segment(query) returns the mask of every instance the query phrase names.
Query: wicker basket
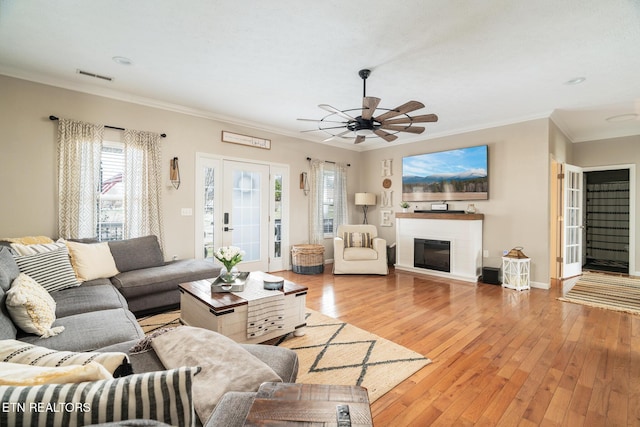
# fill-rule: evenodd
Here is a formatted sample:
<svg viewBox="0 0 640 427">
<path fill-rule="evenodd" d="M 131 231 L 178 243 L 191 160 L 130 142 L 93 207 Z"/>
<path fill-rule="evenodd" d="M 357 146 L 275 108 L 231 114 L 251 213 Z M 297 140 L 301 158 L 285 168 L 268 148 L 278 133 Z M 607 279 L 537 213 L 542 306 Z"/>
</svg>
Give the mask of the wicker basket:
<svg viewBox="0 0 640 427">
<path fill-rule="evenodd" d="M 316 274 L 323 273 L 324 269 L 324 245 L 306 244 L 301 244 L 299 245 L 293 245 L 291 250 L 292 258 L 292 268 L 293 272 L 301 274 Z"/>
</svg>

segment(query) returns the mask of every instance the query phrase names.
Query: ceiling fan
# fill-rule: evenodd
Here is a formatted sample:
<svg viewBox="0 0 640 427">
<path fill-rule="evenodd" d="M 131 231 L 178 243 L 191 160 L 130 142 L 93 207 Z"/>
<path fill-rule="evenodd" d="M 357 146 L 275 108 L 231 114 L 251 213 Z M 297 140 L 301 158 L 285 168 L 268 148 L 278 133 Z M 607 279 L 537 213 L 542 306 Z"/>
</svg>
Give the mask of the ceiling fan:
<svg viewBox="0 0 640 427">
<path fill-rule="evenodd" d="M 331 135 L 326 141 L 336 138 L 355 138 L 354 144 L 363 143 L 367 137 L 372 138 L 379 137 L 388 142 L 392 142 L 398 138 L 397 133 L 402 132 L 417 134 L 424 132 L 425 128 L 421 126 L 413 126 L 417 123 L 437 122 L 438 118 L 436 114 L 430 114 L 414 116 L 410 116 L 409 113 L 425 107 L 420 101 L 410 101 L 393 109 L 378 108 L 379 98 L 366 96 L 366 80 L 372 72 L 368 69 L 361 69 L 359 75 L 363 81 L 363 99 L 362 108 L 340 110 L 327 104 L 321 104 L 317 106 L 331 113 L 319 120 L 311 119 L 297 119 L 303 121 L 318 122 L 318 129 L 307 130 L 302 132 L 325 131 Z M 382 113 L 374 117 L 377 111 L 382 111 Z"/>
</svg>

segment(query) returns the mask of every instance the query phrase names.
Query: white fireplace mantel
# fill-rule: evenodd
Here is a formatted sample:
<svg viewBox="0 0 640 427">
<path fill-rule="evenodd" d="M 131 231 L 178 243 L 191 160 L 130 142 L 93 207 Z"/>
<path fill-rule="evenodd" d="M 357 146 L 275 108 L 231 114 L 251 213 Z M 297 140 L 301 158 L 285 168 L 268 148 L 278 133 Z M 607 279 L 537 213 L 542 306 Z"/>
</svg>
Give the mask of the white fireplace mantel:
<svg viewBox="0 0 640 427">
<path fill-rule="evenodd" d="M 480 214 L 448 213 L 396 213 L 396 269 L 447 277 L 470 282 L 476 282 L 481 273 L 482 267 L 482 233 L 484 216 Z M 445 272 L 417 267 L 414 266 L 414 239 L 446 240 L 450 242 L 450 261 L 451 265 L 450 272 Z"/>
</svg>

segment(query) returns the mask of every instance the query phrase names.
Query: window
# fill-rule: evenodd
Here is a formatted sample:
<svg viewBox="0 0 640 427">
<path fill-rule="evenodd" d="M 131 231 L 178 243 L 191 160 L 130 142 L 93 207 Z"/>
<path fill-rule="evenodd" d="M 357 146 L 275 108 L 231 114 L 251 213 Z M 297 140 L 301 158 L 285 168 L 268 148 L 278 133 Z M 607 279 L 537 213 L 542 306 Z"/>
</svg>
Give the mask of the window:
<svg viewBox="0 0 640 427">
<path fill-rule="evenodd" d="M 123 239 L 124 209 L 124 143 L 110 142 L 104 141 L 102 147 L 100 167 L 100 187 L 98 192 L 97 203 L 96 235 L 99 241 L 117 240 Z"/>
<path fill-rule="evenodd" d="M 329 238 L 333 237 L 333 225 L 335 216 L 334 215 L 335 175 L 335 170 L 326 170 L 330 168 L 326 168 L 323 172 L 323 194 L 322 198 L 323 208 L 323 232 L 325 237 Z"/>
</svg>

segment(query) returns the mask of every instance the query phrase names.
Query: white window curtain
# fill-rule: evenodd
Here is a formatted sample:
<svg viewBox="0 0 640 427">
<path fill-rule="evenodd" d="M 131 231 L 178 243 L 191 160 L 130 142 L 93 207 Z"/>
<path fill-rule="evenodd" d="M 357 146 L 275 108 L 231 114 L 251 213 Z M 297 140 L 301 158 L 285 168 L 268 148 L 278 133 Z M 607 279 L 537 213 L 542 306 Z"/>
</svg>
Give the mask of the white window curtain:
<svg viewBox="0 0 640 427">
<path fill-rule="evenodd" d="M 65 238 L 82 238 L 95 236 L 96 229 L 97 213 L 96 195 L 100 184 L 100 164 L 104 126 L 65 119 L 59 119 L 58 130 L 57 158 L 58 162 L 58 236 Z"/>
<path fill-rule="evenodd" d="M 310 159 L 309 186 L 309 193 L 310 197 L 309 210 L 309 242 L 312 244 L 322 244 L 324 239 L 324 227 L 323 202 L 325 189 L 324 186 L 324 174 L 327 167 L 331 167 L 335 171 L 334 182 L 334 192 L 333 196 L 334 200 L 333 234 L 335 235 L 338 226 L 347 222 L 348 213 L 347 208 L 348 205 L 346 187 L 347 187 L 347 165 L 343 163 L 328 164 L 324 161 L 315 159 Z"/>
<path fill-rule="evenodd" d="M 336 163 L 335 166 L 334 214 L 333 229 L 333 233 L 335 237 L 338 226 L 344 224 L 348 224 L 348 215 L 347 184 L 347 171 L 348 165 L 344 163 Z"/>
<path fill-rule="evenodd" d="M 309 243 L 314 244 L 322 244 L 324 239 L 323 222 L 323 216 L 324 172 L 325 162 L 317 159 L 310 159 L 309 186 L 309 237 Z"/>
<path fill-rule="evenodd" d="M 156 133 L 131 130 L 124 130 L 125 172 L 124 222 L 123 233 L 124 238 L 130 238 L 148 235 L 156 235 L 162 248 L 163 246 L 163 226 L 161 204 L 161 158 L 160 135 Z"/>
</svg>

